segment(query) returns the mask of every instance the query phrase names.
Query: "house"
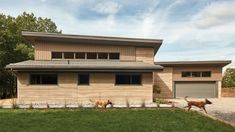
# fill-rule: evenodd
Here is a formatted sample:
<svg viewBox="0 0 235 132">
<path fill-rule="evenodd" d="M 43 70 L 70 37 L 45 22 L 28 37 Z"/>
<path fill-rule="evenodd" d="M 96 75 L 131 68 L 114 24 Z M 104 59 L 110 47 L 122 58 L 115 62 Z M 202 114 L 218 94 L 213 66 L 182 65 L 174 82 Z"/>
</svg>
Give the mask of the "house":
<svg viewBox="0 0 235 132">
<path fill-rule="evenodd" d="M 13 72 L 17 77 L 17 97 L 19 101 L 42 101 L 51 102 L 78 101 L 83 103 L 87 103 L 91 100 L 109 99 L 116 103 L 120 103 L 128 101 L 131 103 L 145 102 L 151 103 L 154 97 L 158 96 L 168 98 L 175 98 L 187 96 L 194 97 L 208 97 L 217 98 L 221 96 L 222 67 L 232 62 L 227 60 L 217 61 L 198 61 L 154 62 L 154 57 L 162 44 L 162 40 L 158 39 L 146 39 L 94 36 L 74 35 L 55 33 L 27 32 L 22 32 L 23 37 L 34 45 L 35 59 L 7 65 L 6 69 Z M 160 89 L 160 93 L 153 93 L 153 85 Z"/>
</svg>

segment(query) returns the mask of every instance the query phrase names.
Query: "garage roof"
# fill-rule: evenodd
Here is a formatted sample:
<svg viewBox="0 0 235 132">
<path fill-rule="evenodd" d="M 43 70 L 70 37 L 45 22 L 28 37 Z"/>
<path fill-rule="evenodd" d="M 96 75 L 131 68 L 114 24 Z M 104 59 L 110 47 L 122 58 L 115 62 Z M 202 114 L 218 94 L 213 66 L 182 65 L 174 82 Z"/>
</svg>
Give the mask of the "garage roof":
<svg viewBox="0 0 235 132">
<path fill-rule="evenodd" d="M 169 66 L 198 66 L 211 65 L 215 66 L 216 65 L 221 66 L 225 66 L 231 63 L 233 61 L 229 60 L 214 60 L 210 61 L 169 61 L 155 62 L 156 65 Z"/>
</svg>

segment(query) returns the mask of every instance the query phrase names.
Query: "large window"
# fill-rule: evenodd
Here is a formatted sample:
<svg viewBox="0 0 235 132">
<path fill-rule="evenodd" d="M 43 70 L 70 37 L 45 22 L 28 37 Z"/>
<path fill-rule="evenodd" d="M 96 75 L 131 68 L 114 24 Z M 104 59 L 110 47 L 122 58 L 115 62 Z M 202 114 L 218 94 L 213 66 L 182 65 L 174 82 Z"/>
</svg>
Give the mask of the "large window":
<svg viewBox="0 0 235 132">
<path fill-rule="evenodd" d="M 56 84 L 58 83 L 57 79 L 57 77 L 58 79 L 57 74 L 31 74 L 30 77 L 30 84 L 35 84 L 33 85 L 40 84 Z"/>
<path fill-rule="evenodd" d="M 211 77 L 211 71 L 185 71 L 181 73 L 181 76 L 184 77 Z"/>
<path fill-rule="evenodd" d="M 78 85 L 89 85 L 89 74 L 79 74 L 78 77 Z"/>
<path fill-rule="evenodd" d="M 134 84 L 139 85 L 140 85 L 142 81 L 141 75 L 137 74 L 117 74 L 116 77 L 116 85 L 120 85 L 124 84 L 128 85 L 132 84 L 136 85 Z"/>
<path fill-rule="evenodd" d="M 52 59 L 62 59 L 62 52 L 52 52 Z"/>
</svg>

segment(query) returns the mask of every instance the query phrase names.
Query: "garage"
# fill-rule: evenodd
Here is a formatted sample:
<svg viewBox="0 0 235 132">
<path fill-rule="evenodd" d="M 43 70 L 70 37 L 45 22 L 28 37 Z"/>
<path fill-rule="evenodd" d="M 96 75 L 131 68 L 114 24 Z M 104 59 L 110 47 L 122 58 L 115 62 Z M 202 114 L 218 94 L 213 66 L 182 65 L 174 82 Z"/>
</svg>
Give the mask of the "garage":
<svg viewBox="0 0 235 132">
<path fill-rule="evenodd" d="M 188 82 L 184 81 L 186 82 L 175 82 L 175 94 L 174 94 L 176 98 L 181 97 L 190 96 L 188 97 L 197 98 L 216 98 L 218 95 L 218 90 L 217 83 L 215 81 L 205 82 Z"/>
</svg>

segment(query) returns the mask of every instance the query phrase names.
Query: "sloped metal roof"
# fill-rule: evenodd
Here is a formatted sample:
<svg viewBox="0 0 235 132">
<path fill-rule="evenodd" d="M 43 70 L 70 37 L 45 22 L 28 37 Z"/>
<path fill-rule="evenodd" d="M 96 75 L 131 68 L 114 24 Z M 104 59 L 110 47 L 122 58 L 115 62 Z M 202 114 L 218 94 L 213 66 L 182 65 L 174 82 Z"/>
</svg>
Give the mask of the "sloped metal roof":
<svg viewBox="0 0 235 132">
<path fill-rule="evenodd" d="M 16 63 L 12 63 L 6 66 L 7 71 L 8 70 L 22 71 L 35 70 L 49 70 L 53 71 L 57 70 L 80 71 L 114 71 L 118 70 L 123 71 L 135 70 L 150 71 L 159 70 L 163 69 L 163 67 L 159 65 L 150 64 L 142 62 L 130 61 L 119 61 L 91 60 L 50 60 L 48 61 L 44 60 L 38 61 L 40 60 L 27 60 L 29 61 L 25 61 Z"/>
</svg>

